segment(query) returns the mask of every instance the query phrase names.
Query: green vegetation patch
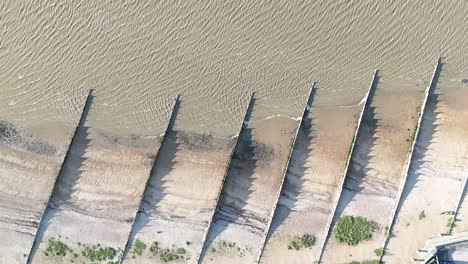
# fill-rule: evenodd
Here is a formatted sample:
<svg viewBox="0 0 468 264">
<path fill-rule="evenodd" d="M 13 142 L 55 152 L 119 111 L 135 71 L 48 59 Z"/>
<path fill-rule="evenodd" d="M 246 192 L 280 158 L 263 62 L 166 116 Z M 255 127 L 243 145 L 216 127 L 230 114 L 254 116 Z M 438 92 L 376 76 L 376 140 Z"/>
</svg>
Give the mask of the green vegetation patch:
<svg viewBox="0 0 468 264">
<path fill-rule="evenodd" d="M 384 233 L 385 237 L 388 237 L 386 238 L 390 237 L 390 230 L 388 226 L 384 228 Z"/>
<path fill-rule="evenodd" d="M 447 234 L 450 233 L 451 230 L 454 224 L 455 220 L 452 216 L 451 218 L 448 219 L 447 223 L 446 227 L 447 225 L 448 231 L 447 229 Z"/>
<path fill-rule="evenodd" d="M 245 252 L 249 249 L 247 248 L 241 247 L 234 242 L 230 242 L 223 240 L 221 240 L 210 244 L 209 248 L 209 252 L 215 254 L 213 253 L 225 254 L 241 256 L 241 257 L 245 255 Z"/>
<path fill-rule="evenodd" d="M 152 255 L 156 256 L 159 252 L 160 249 L 159 246 L 158 242 L 153 242 L 150 247 L 149 249 Z"/>
<path fill-rule="evenodd" d="M 114 259 L 116 255 L 116 250 L 110 247 L 103 248 L 100 246 L 93 245 L 95 246 L 86 245 L 81 251 L 81 255 L 89 260 L 93 262 L 95 261 L 99 261 L 110 260 Z"/>
<path fill-rule="evenodd" d="M 141 256 L 146 248 L 147 247 L 145 243 L 138 239 L 136 239 L 136 241 L 134 243 L 134 250 L 135 254 L 138 254 L 136 255 Z"/>
<path fill-rule="evenodd" d="M 64 243 L 59 240 L 52 238 L 51 237 L 48 241 L 48 243 L 45 254 L 46 256 L 50 255 L 55 256 L 66 256 L 67 252 L 70 251 L 69 247 Z"/>
<path fill-rule="evenodd" d="M 353 246 L 357 245 L 361 242 L 372 238 L 372 234 L 377 227 L 378 227 L 376 223 L 372 221 L 368 221 L 366 218 L 360 217 L 349 216 L 345 216 L 340 218 L 337 222 L 337 227 L 335 236 L 336 240 L 340 243 L 346 243 Z"/>
<path fill-rule="evenodd" d="M 419 220 L 422 220 L 426 218 L 426 215 L 424 210 L 420 212 L 418 216 Z"/>
<path fill-rule="evenodd" d="M 353 261 L 348 264 L 380 264 L 380 261 L 378 260 L 366 260 L 362 262 L 357 261 Z"/>
<path fill-rule="evenodd" d="M 162 248 L 160 247 L 158 242 L 154 241 L 149 248 L 149 250 L 153 256 L 155 256 L 159 255 L 160 260 L 165 263 L 180 260 L 187 259 L 187 250 L 184 248 L 178 248 L 174 249 Z M 145 247 L 146 249 L 146 244 Z"/>
<path fill-rule="evenodd" d="M 159 253 L 161 261 L 166 263 L 168 262 L 175 261 L 180 259 L 184 259 L 187 252 L 184 248 L 178 248 L 176 249 L 161 249 Z"/>
<path fill-rule="evenodd" d="M 374 250 L 374 252 L 376 255 L 377 256 L 383 256 L 384 253 L 384 249 L 382 248 L 378 248 Z"/>
<path fill-rule="evenodd" d="M 288 249 L 290 250 L 292 249 L 299 250 L 307 248 L 311 248 L 314 244 L 316 240 L 315 237 L 309 234 L 305 234 L 301 236 L 295 236 L 293 240 L 288 244 Z"/>
</svg>

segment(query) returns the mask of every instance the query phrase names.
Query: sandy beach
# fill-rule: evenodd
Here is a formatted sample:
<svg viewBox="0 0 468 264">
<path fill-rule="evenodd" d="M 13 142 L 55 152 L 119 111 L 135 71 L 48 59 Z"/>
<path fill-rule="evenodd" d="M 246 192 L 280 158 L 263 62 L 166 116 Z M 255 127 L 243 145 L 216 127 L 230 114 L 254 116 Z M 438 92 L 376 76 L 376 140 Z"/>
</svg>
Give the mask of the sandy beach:
<svg viewBox="0 0 468 264">
<path fill-rule="evenodd" d="M 149 181 L 145 194 L 129 239 L 128 250 L 124 256 L 124 263 L 165 263 L 170 259 L 185 263 L 197 263 L 209 227 L 236 142 L 243 120 L 239 119 L 237 130 L 225 131 L 227 137 L 208 132 L 201 134 L 189 131 L 176 119 L 174 130 L 169 131 L 164 140 L 157 160 Z M 182 109 L 176 113 L 178 118 L 190 114 L 184 106 L 182 101 Z M 239 99 L 239 105 L 245 102 L 244 111 L 247 111 L 249 102 L 247 96 Z M 144 250 L 138 252 L 139 244 L 144 246 Z"/>
<path fill-rule="evenodd" d="M 361 126 L 361 130 L 356 141 L 356 147 L 351 159 L 351 163 L 349 168 L 333 222 L 334 224 L 340 218 L 348 215 L 365 217 L 368 221 L 373 221 L 378 225 L 372 235 L 372 239 L 351 247 L 345 243 L 339 243 L 335 238 L 336 226 L 334 226 L 324 250 L 322 259 L 324 263 L 347 263 L 353 261 L 363 261 L 380 258 L 374 253 L 375 249 L 382 248 L 385 242 L 385 228 L 390 224 L 393 208 L 398 198 L 398 189 L 405 173 L 405 165 L 415 131 L 420 111 L 424 98 L 424 88 L 397 83 L 392 77 L 379 72 L 376 90 L 372 98 L 371 104 L 364 114 Z M 405 90 L 405 96 L 395 90 L 399 89 Z M 404 85 L 402 88 L 394 86 Z M 419 86 L 424 87 L 423 83 Z"/>
<path fill-rule="evenodd" d="M 216 205 L 216 200 L 222 186 L 222 182 L 235 141 L 235 138 L 221 138 L 206 134 L 195 134 L 176 131 L 168 134 L 161 149 L 161 155 L 158 159 L 154 172 L 151 177 L 142 205 L 138 214 L 133 232 L 131 237 L 133 246 L 126 258 L 124 263 L 163 263 L 161 257 L 162 251 L 167 250 L 175 251 L 182 248 L 184 253 L 180 255 L 182 263 L 196 263 L 202 249 L 204 237 Z M 136 239 L 147 245 L 147 249 L 140 256 L 134 251 Z M 160 253 L 153 253 L 149 249 L 154 242 L 160 249 Z"/>
<path fill-rule="evenodd" d="M 66 140 L 57 141 L 44 139 L 26 128 L 17 126 L 7 121 L 0 121 L 0 234 L 2 238 L 0 242 L 0 264 L 25 263 L 32 247 L 38 226 L 47 204 L 64 158 L 79 118 L 80 113 L 76 113 L 75 122 L 56 124 L 61 130 L 55 133 L 57 138 Z"/>
<path fill-rule="evenodd" d="M 360 112 L 363 108 L 363 104 L 350 107 L 338 107 L 330 108 L 312 107 L 308 116 L 304 120 L 298 135 L 277 209 L 269 233 L 269 237 L 261 258 L 261 263 L 306 263 L 318 260 L 327 231 L 327 224 L 338 196 L 344 174 L 344 170 Z M 297 236 L 301 236 L 305 234 L 313 235 L 316 239 L 314 245 L 309 249 L 294 250 L 288 249 L 288 244 Z"/>
<path fill-rule="evenodd" d="M 47 145 L 54 152 L 49 154 L 19 148 L 14 145 L 7 145 L 2 142 L 0 149 L 0 176 L 0 232 L 2 239 L 0 242 L 0 263 L 25 263 L 31 249 L 39 222 L 46 206 L 66 151 L 55 151 L 55 147 L 51 145 Z M 2 126 L 9 125 L 2 122 Z"/>
<path fill-rule="evenodd" d="M 275 207 L 285 172 L 287 162 L 294 138 L 299 125 L 299 121 L 285 117 L 276 117 L 268 119 L 258 119 L 256 115 L 256 109 L 266 105 L 261 101 L 258 106 L 254 106 L 253 114 L 248 125 L 240 136 L 220 198 L 201 258 L 201 263 L 254 263 L 258 260 L 263 244 L 271 216 Z"/>
<path fill-rule="evenodd" d="M 454 212 L 457 207 L 463 181 L 466 177 L 467 131 L 468 118 L 466 104 L 468 94 L 462 82 L 463 73 L 447 60 L 442 60 L 441 72 L 433 96 L 428 98 L 427 109 L 421 127 L 421 132 L 417 140 L 408 178 L 404 189 L 396 219 L 383 259 L 386 263 L 411 263 L 411 258 L 418 258 L 417 249 L 423 248 L 426 240 L 446 233 L 450 230 L 449 219 L 453 218 L 449 212 Z M 459 220 L 455 225 L 463 230 L 463 221 Z M 460 219 L 464 218 L 463 204 L 460 213 Z"/>
<path fill-rule="evenodd" d="M 101 262 L 117 261 L 125 246 L 135 216 L 141 201 L 144 189 L 160 145 L 161 136 L 165 131 L 157 131 L 153 137 L 133 135 L 125 136 L 117 136 L 102 130 L 94 128 L 92 118 L 79 127 L 48 207 L 36 239 L 41 242 L 33 258 L 32 263 L 69 263 L 73 261 L 90 262 L 92 257 L 83 256 L 84 249 L 94 247 L 113 250 L 113 256 Z M 47 250 L 51 240 L 61 241 L 69 248 L 65 256 L 55 256 Z M 95 115 L 92 105 L 89 111 L 90 116 Z"/>
</svg>

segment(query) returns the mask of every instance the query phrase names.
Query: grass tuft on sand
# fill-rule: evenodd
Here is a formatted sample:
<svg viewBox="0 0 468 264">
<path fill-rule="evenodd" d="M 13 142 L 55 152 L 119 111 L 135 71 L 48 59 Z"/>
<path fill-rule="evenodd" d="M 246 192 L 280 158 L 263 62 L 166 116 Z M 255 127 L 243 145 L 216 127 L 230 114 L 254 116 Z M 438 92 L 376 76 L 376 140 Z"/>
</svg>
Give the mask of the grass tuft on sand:
<svg viewBox="0 0 468 264">
<path fill-rule="evenodd" d="M 115 258 L 116 254 L 116 250 L 110 247 L 104 248 L 103 248 L 99 246 L 92 246 L 86 245 L 81 251 L 81 255 L 89 260 L 93 262 L 98 261 L 111 260 Z"/>
<path fill-rule="evenodd" d="M 134 253 L 138 255 L 139 256 L 141 256 L 146 248 L 146 244 L 140 240 L 138 239 L 136 239 L 134 245 Z"/>
<path fill-rule="evenodd" d="M 376 223 L 372 221 L 368 221 L 366 218 L 360 217 L 349 216 L 345 216 L 338 219 L 337 223 L 337 227 L 335 236 L 336 240 L 340 243 L 345 243 L 352 246 L 358 245 L 358 244 L 363 241 L 372 239 L 372 234 L 377 227 Z"/>
<path fill-rule="evenodd" d="M 348 264 L 380 264 L 379 260 L 366 260 L 361 262 L 357 261 L 353 261 Z"/>
<path fill-rule="evenodd" d="M 418 216 L 419 220 L 422 220 L 426 218 L 426 215 L 424 209 L 423 212 L 422 210 Z"/>
<path fill-rule="evenodd" d="M 155 256 L 159 255 L 160 262 L 161 261 L 165 263 L 175 261 L 183 260 L 187 260 L 188 259 L 187 255 L 188 251 L 184 248 L 170 249 L 166 248 L 162 248 L 160 247 L 158 242 L 154 241 L 149 248 L 149 250 L 153 256 Z M 146 244 L 145 247 L 146 249 Z"/>
<path fill-rule="evenodd" d="M 48 241 L 48 244 L 46 250 L 44 254 L 47 256 L 51 255 L 52 256 L 66 256 L 67 252 L 70 250 L 68 246 L 64 243 L 59 240 L 52 238 L 51 237 Z"/>
<path fill-rule="evenodd" d="M 377 254 L 375 255 L 379 257 L 383 256 L 384 252 L 384 249 L 382 248 L 378 248 L 374 250 L 374 253 Z"/>
<path fill-rule="evenodd" d="M 316 240 L 317 239 L 313 236 L 309 234 L 305 234 L 301 236 L 295 236 L 293 240 L 288 244 L 288 249 L 291 250 L 293 249 L 298 250 L 309 248 L 311 248 L 314 244 Z"/>
</svg>

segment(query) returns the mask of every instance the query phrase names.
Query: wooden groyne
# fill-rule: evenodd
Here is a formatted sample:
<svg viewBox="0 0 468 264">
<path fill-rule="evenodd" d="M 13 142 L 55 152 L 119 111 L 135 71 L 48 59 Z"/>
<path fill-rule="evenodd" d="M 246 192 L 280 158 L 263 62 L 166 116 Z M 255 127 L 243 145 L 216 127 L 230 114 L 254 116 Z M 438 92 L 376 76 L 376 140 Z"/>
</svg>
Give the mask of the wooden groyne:
<svg viewBox="0 0 468 264">
<path fill-rule="evenodd" d="M 347 175 L 352 155 L 354 151 L 356 140 L 359 135 L 360 129 L 364 115 L 366 111 L 370 106 L 373 96 L 369 96 L 375 93 L 376 88 L 378 80 L 378 69 L 374 73 L 371 84 L 367 93 L 364 98 L 364 102 L 365 102 L 360 114 L 355 131 L 350 148 L 344 171 L 343 177 L 342 177 L 339 189 L 339 194 L 334 201 L 334 205 L 326 226 L 326 232 L 325 237 L 321 246 L 319 259 L 319 263 L 321 262 L 323 255 L 325 246 L 329 238 L 331 231 L 331 226 L 336 213 L 337 207 L 339 203 L 343 189 L 345 181 L 346 175 Z"/>
<path fill-rule="evenodd" d="M 265 228 L 264 233 L 262 239 L 260 252 L 257 258 L 256 263 L 260 263 L 261 258 L 264 250 L 268 234 L 278 203 L 280 197 L 282 192 L 284 183 L 294 148 L 298 134 L 304 119 L 310 111 L 312 105 L 312 101 L 316 90 L 314 81 L 310 90 L 309 96 L 305 105 L 304 108 L 303 114 L 300 119 L 297 127 L 295 133 L 293 140 L 290 147 L 287 161 L 285 166 L 280 184 L 280 187 L 277 193 L 275 198 L 274 207 L 270 214 L 266 229 Z"/>
<path fill-rule="evenodd" d="M 235 150 L 242 132 L 246 128 L 249 123 L 255 101 L 255 92 L 251 92 L 245 115 L 240 128 L 237 134 L 237 136 L 231 151 L 229 158 L 224 175 L 222 180 L 221 187 L 218 192 L 216 200 L 214 209 L 212 213 L 202 241 L 203 241 L 203 245 L 201 250 L 197 257 L 197 263 L 201 264 L 201 257 L 206 251 L 208 246 L 207 243 L 208 235 L 213 221 L 222 191 L 226 178 L 228 174 L 229 168 L 232 161 Z"/>
<path fill-rule="evenodd" d="M 408 176 L 411 167 L 411 163 L 417 139 L 420 133 L 421 124 L 425 113 L 427 103 L 429 96 L 433 95 L 436 85 L 436 81 L 440 73 L 441 67 L 441 59 L 440 56 L 437 60 L 433 74 L 429 85 L 425 91 L 425 95 L 420 112 L 418 119 L 415 132 L 413 137 L 411 147 L 407 157 L 406 166 L 403 178 L 400 183 L 398 194 L 395 201 L 390 218 L 389 223 L 387 234 L 391 234 L 393 226 L 395 222 L 395 217 L 401 202 L 401 199 Z M 387 235 L 384 244 L 384 253 L 379 260 L 381 262 L 390 237 L 390 235 Z"/>
<path fill-rule="evenodd" d="M 457 196 L 457 205 L 453 218 L 456 223 L 458 213 L 459 213 L 461 206 L 463 202 L 464 197 L 463 195 L 465 191 L 466 186 L 468 179 L 468 167 L 465 167 L 465 173 L 462 185 L 461 186 L 460 190 Z M 454 226 L 453 223 L 450 227 L 449 232 L 447 233 L 451 234 Z"/>
<path fill-rule="evenodd" d="M 44 216 L 48 213 L 49 204 L 54 194 L 58 187 L 57 187 L 59 180 L 60 176 L 63 172 L 64 168 L 68 162 L 72 146 L 75 144 L 76 137 L 80 128 L 84 127 L 84 124 L 86 120 L 92 103 L 93 97 L 93 89 L 90 89 L 86 98 L 81 114 L 78 124 L 76 125 L 70 142 L 66 153 L 62 162 L 62 164 L 51 191 L 49 197 L 47 205 L 43 213 L 39 222 L 38 228 L 36 230 L 35 237 L 32 248 L 31 247 L 30 253 L 28 257 L 27 263 L 30 264 L 39 245 L 42 239 L 44 225 L 43 220 L 44 222 Z"/>
<path fill-rule="evenodd" d="M 144 198 L 147 191 L 151 176 L 156 168 L 156 163 L 160 154 L 162 145 L 163 145 L 167 135 L 170 130 L 171 132 L 174 126 L 178 111 L 180 107 L 180 95 L 177 95 L 174 100 L 170 117 L 166 128 L 162 137 L 161 145 L 160 146 L 153 162 L 153 165 L 146 183 L 145 184 L 145 188 L 142 195 L 140 203 L 135 216 L 133 220 L 132 226 L 122 255 L 119 263 L 123 263 L 123 262 L 127 255 L 132 245 L 133 235 L 132 237 L 134 231 L 136 219 L 138 215 L 138 212 L 141 207 Z"/>
</svg>

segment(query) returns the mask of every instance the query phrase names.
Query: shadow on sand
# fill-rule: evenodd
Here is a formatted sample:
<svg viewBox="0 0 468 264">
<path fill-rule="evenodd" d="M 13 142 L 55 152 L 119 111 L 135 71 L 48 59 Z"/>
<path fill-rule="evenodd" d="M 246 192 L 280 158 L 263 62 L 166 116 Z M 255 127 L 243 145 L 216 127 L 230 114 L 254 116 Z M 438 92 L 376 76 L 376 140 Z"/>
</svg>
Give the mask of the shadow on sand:
<svg viewBox="0 0 468 264">
<path fill-rule="evenodd" d="M 176 119 L 180 109 L 181 100 L 177 96 L 165 135 L 162 140 L 161 145 L 150 173 L 150 176 L 146 185 L 141 203 L 135 218 L 123 253 L 120 261 L 123 263 L 133 245 L 136 236 L 143 228 L 149 224 L 151 217 L 155 210 L 157 210 L 158 205 L 167 195 L 166 187 L 164 187 L 167 182 L 165 179 L 175 167 L 177 153 L 181 145 L 178 140 L 178 136 L 179 132 L 173 130 L 174 128 Z M 164 232 L 161 230 L 157 232 Z"/>
<path fill-rule="evenodd" d="M 254 175 L 255 170 L 259 158 L 265 150 L 265 146 L 257 144 L 254 139 L 253 129 L 248 127 L 253 114 L 253 110 L 256 100 L 255 96 L 253 95 L 246 113 L 236 146 L 235 147 L 231 161 L 229 165 L 225 180 L 218 202 L 208 234 L 199 259 L 199 263 L 201 263 L 206 254 L 208 249 L 211 244 L 229 225 L 237 222 L 246 213 L 245 208 L 252 192 L 252 184 L 255 180 Z"/>
<path fill-rule="evenodd" d="M 374 159 L 376 158 L 373 154 L 373 150 L 379 137 L 377 135 L 380 120 L 376 118 L 377 114 L 375 105 L 373 106 L 375 96 L 380 77 L 380 72 L 377 72 L 371 86 L 361 122 L 357 135 L 355 144 L 344 183 L 343 188 L 333 221 L 333 223 L 342 216 L 344 209 L 353 201 L 356 194 L 364 190 L 364 184 L 366 180 L 366 176 L 373 171 L 372 164 Z"/>
<path fill-rule="evenodd" d="M 437 139 L 436 134 L 439 125 L 437 121 L 439 120 L 442 113 L 438 110 L 441 95 L 435 93 L 435 92 L 443 65 L 442 63 L 439 63 L 435 71 L 432 85 L 429 89 L 427 102 L 424 110 L 419 132 L 416 136 L 416 143 L 411 157 L 409 170 L 397 208 L 389 230 L 390 238 L 396 236 L 392 230 L 394 224 L 404 203 L 413 189 L 418 187 L 417 183 L 422 175 L 421 170 L 426 163 L 430 163 L 430 155 L 431 145 L 435 143 Z M 386 249 L 390 239 L 387 239 L 383 248 Z M 385 255 L 392 255 L 386 252 Z"/>
<path fill-rule="evenodd" d="M 86 159 L 85 157 L 86 151 L 92 141 L 89 137 L 89 127 L 84 126 L 86 121 L 94 98 L 92 89 L 87 98 L 83 111 L 63 162 L 55 183 L 47 206 L 38 227 L 35 238 L 27 263 L 30 264 L 36 253 L 40 243 L 43 241 L 44 235 L 51 223 L 51 221 L 63 205 L 71 205 L 72 194 L 76 191 L 75 188 L 77 182 L 83 172 L 82 167 L 83 164 Z"/>
<path fill-rule="evenodd" d="M 311 111 L 314 99 L 318 89 L 314 86 L 311 91 L 298 133 L 296 141 L 294 145 L 284 184 L 282 188 L 277 207 L 274 214 L 272 222 L 267 234 L 265 245 L 267 244 L 278 228 L 289 216 L 289 215 L 294 209 L 301 193 L 305 181 L 303 177 L 304 177 L 309 167 L 306 166 L 307 161 L 311 155 L 314 138 L 313 120 Z"/>
</svg>

